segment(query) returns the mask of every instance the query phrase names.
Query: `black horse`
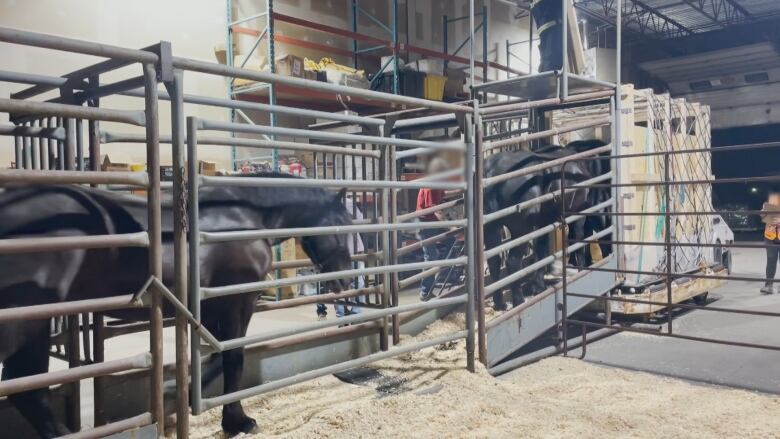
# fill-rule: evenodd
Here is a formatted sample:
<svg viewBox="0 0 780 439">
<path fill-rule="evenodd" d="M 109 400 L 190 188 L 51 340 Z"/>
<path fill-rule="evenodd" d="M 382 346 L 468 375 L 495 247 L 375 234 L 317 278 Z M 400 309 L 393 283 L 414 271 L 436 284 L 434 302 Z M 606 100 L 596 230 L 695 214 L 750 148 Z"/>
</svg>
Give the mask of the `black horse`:
<svg viewBox="0 0 780 439">
<path fill-rule="evenodd" d="M 148 276 L 148 253 L 146 248 L 118 248 L 60 251 L 0 256 L 0 307 L 7 308 L 47 303 L 105 297 L 139 291 Z M 39 187 L 10 189 L 0 192 L 0 238 L 92 235 L 147 231 L 146 199 L 78 186 Z M 201 231 L 223 231 L 351 224 L 351 217 L 341 202 L 343 192 L 337 195 L 323 189 L 230 187 L 201 188 L 199 202 Z M 263 280 L 272 262 L 270 247 L 273 243 L 265 240 L 205 244 L 201 248 L 201 286 L 216 287 Z M 3 381 L 48 371 L 49 319 L 0 324 L 0 361 L 3 365 Z M 258 292 L 204 300 L 202 307 L 202 323 L 219 341 L 245 336 L 258 296 Z M 57 420 L 49 405 L 49 389 L 38 389 L 8 397 L 12 403 L 43 437 L 53 437 L 68 433 L 68 429 Z M 339 271 L 351 268 L 347 236 L 341 233 L 301 238 L 303 248 L 321 271 Z M 238 348 L 213 357 L 203 374 L 204 386 L 219 375 L 221 357 L 225 393 L 238 391 L 242 372 L 244 349 Z M 163 196 L 163 283 L 173 285 L 172 199 Z M 230 435 L 256 430 L 256 422 L 244 413 L 240 401 L 223 406 L 222 428 Z M 117 317 L 141 321 L 148 319 L 148 310 L 125 310 L 108 314 Z M 348 287 L 349 279 L 330 282 L 330 288 L 338 292 Z M 173 307 L 168 304 L 163 309 L 166 316 L 174 315 Z M 285 174 L 265 173 L 257 176 L 282 178 Z"/>
<path fill-rule="evenodd" d="M 561 166 L 556 166 L 501 182 L 486 189 L 484 204 L 485 213 L 489 213 L 533 199 L 548 193 L 559 194 L 562 182 L 567 187 L 601 174 L 601 165 L 595 165 L 590 160 L 573 160 L 567 164 L 565 175 L 561 175 Z M 486 225 L 484 233 L 485 249 L 493 248 L 501 243 L 501 231 L 506 228 L 511 238 L 517 238 L 561 219 L 561 200 L 556 198 L 501 218 Z M 571 142 L 565 149 L 554 144 L 536 151 L 515 151 L 496 153 L 487 158 L 485 164 L 485 177 L 492 177 L 568 156 L 604 145 L 601 141 Z M 527 243 L 515 247 L 508 252 L 505 265 L 509 272 L 513 273 L 550 255 L 549 235 L 545 234 Z M 544 290 L 544 270 L 536 270 L 533 275 L 510 284 L 513 305 L 517 306 L 524 301 L 524 296 Z M 575 212 L 596 204 L 602 195 L 596 191 L 584 188 L 567 193 L 565 200 L 568 212 Z M 590 225 L 593 230 L 601 230 L 598 218 L 587 223 L 586 219 L 575 222 L 572 231 L 575 239 L 582 239 L 588 233 L 586 225 Z M 489 271 L 494 282 L 500 278 L 501 257 L 497 255 L 488 260 Z M 506 308 L 502 292 L 498 291 L 493 296 L 495 309 L 501 310 Z M 573 255 L 577 265 L 586 265 L 587 261 L 577 255 Z"/>
</svg>

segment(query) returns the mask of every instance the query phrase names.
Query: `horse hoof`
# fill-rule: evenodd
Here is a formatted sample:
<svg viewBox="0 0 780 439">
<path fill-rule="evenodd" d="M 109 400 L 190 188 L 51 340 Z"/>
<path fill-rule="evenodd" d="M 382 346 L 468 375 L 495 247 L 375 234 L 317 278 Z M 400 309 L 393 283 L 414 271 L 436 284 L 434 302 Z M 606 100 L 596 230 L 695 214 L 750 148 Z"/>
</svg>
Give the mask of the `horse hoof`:
<svg viewBox="0 0 780 439">
<path fill-rule="evenodd" d="M 508 308 L 507 304 L 503 303 L 501 304 L 495 304 L 493 305 L 493 309 L 498 312 L 502 312 L 507 310 Z"/>
<path fill-rule="evenodd" d="M 243 417 L 238 419 L 227 421 L 223 419 L 222 426 L 228 437 L 232 437 L 243 433 L 246 434 L 254 434 L 259 433 L 259 428 L 255 420 L 249 417 Z"/>
</svg>

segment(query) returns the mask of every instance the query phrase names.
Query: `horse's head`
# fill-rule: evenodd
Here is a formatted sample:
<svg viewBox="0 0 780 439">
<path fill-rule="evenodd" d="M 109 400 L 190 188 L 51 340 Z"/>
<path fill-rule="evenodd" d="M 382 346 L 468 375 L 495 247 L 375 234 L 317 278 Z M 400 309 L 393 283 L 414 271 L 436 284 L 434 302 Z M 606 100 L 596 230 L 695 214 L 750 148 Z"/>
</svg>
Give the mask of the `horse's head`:
<svg viewBox="0 0 780 439">
<path fill-rule="evenodd" d="M 303 249 L 321 272 L 333 272 L 353 269 L 349 244 L 352 235 L 341 233 L 334 233 L 321 235 L 301 237 L 301 244 Z M 351 216 L 341 201 L 346 191 L 342 191 L 322 205 L 317 206 L 318 211 L 316 213 L 318 220 L 315 226 L 335 226 L 352 224 Z M 326 283 L 332 291 L 340 292 L 349 289 L 351 279 L 337 279 Z"/>
</svg>

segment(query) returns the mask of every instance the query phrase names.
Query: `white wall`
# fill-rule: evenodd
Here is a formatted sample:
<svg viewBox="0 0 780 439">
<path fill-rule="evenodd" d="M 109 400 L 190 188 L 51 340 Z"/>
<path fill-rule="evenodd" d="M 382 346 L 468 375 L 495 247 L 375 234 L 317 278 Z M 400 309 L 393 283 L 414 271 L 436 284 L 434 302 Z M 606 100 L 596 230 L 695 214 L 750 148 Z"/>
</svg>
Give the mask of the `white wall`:
<svg viewBox="0 0 780 439">
<path fill-rule="evenodd" d="M 225 0 L 67 0 L 0 0 L 0 25 L 135 48 L 145 47 L 161 40 L 171 41 L 174 55 L 214 61 L 214 47 L 225 42 Z M 440 51 L 442 47 L 442 15 L 461 16 L 468 14 L 468 0 L 399 0 L 399 41 L 407 42 L 407 13 L 409 18 L 408 35 L 409 44 Z M 58 76 L 101 60 L 97 58 L 0 43 L 0 69 Z M 528 19 L 516 20 L 512 17 L 518 10 L 502 2 L 488 1 L 489 15 L 489 60 L 506 65 L 505 41 L 527 40 Z M 349 28 L 350 0 L 275 0 L 275 7 L 277 12 L 345 29 Z M 278 22 L 275 30 L 279 34 L 350 49 L 353 42 L 349 39 Z M 184 80 L 186 93 L 222 97 L 226 95 L 225 79 L 188 72 Z M 102 148 L 116 162 L 145 162 L 143 144 L 109 144 Z M 230 155 L 227 147 L 203 148 L 200 158 L 219 162 L 219 168 L 229 168 Z M 390 19 L 390 2 L 386 0 L 360 0 L 360 5 L 386 22 Z M 143 109 L 142 99 L 113 97 L 101 100 L 101 107 L 125 109 Z M 468 19 L 449 25 L 449 50 L 461 43 L 468 34 Z M 234 0 L 239 18 L 265 10 L 265 0 Z M 226 110 L 187 105 L 187 114 L 224 120 L 229 116 Z M 358 32 L 390 40 L 389 34 L 364 16 L 360 21 Z M 0 138 L 0 166 L 7 167 L 13 159 L 12 138 Z M 277 52 L 281 54 L 288 52 L 319 59 L 323 54 L 310 50 L 278 44 Z M 103 82 L 135 76 L 140 73 L 140 67 L 136 66 L 105 75 Z M 167 102 L 161 101 L 160 110 L 161 133 L 170 133 L 169 110 Z M 139 128 L 103 123 L 101 129 L 124 132 L 140 132 Z M 22 89 L 24 85 L 0 83 L 0 96 L 6 97 L 12 92 Z M 482 32 L 476 38 L 477 59 L 482 60 Z M 523 44 L 512 49 L 523 58 L 527 58 L 528 48 Z M 490 79 L 503 79 L 507 74 L 491 68 Z M 527 70 L 527 64 L 515 59 L 510 64 L 520 70 Z M 246 24 L 261 29 L 266 23 L 261 19 Z M 308 121 L 284 119 L 283 124 L 299 125 Z M 240 151 L 241 156 L 263 153 L 259 151 Z M 337 62 L 352 64 L 350 59 L 335 57 Z M 170 163 L 170 155 L 165 151 L 162 164 Z M 242 44 L 251 43 L 252 37 L 242 37 Z M 458 54 L 468 58 L 468 46 Z M 477 1 L 477 11 L 481 10 L 482 1 Z M 534 56 L 538 64 L 538 54 L 535 50 Z M 45 98 L 56 96 L 50 92 Z M 409 55 L 415 60 L 420 55 Z"/>
<path fill-rule="evenodd" d="M 398 0 L 398 38 L 401 43 L 407 43 L 407 21 L 409 44 L 439 51 L 443 48 L 443 26 L 442 17 L 446 15 L 451 18 L 468 15 L 469 0 Z M 503 2 L 487 0 L 487 5 L 489 13 L 488 59 L 506 66 L 506 41 L 520 41 L 528 39 L 528 17 L 515 21 L 514 16 L 519 10 Z M 351 29 L 351 0 L 275 0 L 274 5 L 276 12 L 343 29 Z M 310 30 L 291 24 L 276 22 L 276 33 L 314 42 L 352 50 L 352 39 Z M 391 2 L 387 0 L 359 0 L 359 6 L 388 24 L 391 17 Z M 292 52 L 299 56 L 318 59 L 323 56 L 328 56 L 341 63 L 352 65 L 351 59 L 279 43 L 276 51 L 281 54 Z M 233 0 L 237 17 L 246 17 L 265 10 L 265 0 Z M 450 24 L 448 43 L 450 53 L 468 36 L 468 19 Z M 361 15 L 357 32 L 388 40 L 392 39 L 388 33 L 365 16 Z M 528 45 L 516 45 L 512 50 L 526 61 L 511 60 L 512 67 L 523 71 L 527 71 Z M 482 59 L 482 34 L 480 30 L 475 39 L 477 61 Z M 253 37 L 240 37 L 242 50 L 248 50 L 253 41 Z M 506 73 L 491 69 L 489 76 L 492 80 L 506 78 Z M 263 18 L 246 24 L 261 29 L 266 24 Z M 468 59 L 468 44 L 458 54 Z M 477 13 L 481 11 L 483 0 L 476 0 Z M 534 52 L 534 65 L 538 64 L 538 52 Z M 419 59 L 420 55 L 410 54 L 411 59 Z M 371 46 L 371 43 L 360 43 L 361 47 Z M 482 17 L 476 17 L 476 24 L 480 23 Z M 260 52 L 265 54 L 265 47 L 261 46 Z"/>
<path fill-rule="evenodd" d="M 133 48 L 142 48 L 163 40 L 171 41 L 175 55 L 214 61 L 213 46 L 224 41 L 225 9 L 222 0 L 66 0 L 0 0 L 0 25 L 82 39 Z M 11 70 L 57 76 L 101 60 L 94 57 L 0 43 L 0 70 Z M 184 82 L 185 93 L 224 97 L 226 92 L 225 80 L 219 77 L 187 73 Z M 103 146 L 103 152 L 109 154 L 113 161 L 143 163 L 145 159 L 143 144 L 111 144 Z M 100 105 L 108 108 L 143 109 L 143 99 L 127 97 L 103 99 Z M 207 107 L 186 106 L 188 114 L 226 121 L 228 114 L 225 110 Z M 227 167 L 230 159 L 229 148 L 203 148 L 201 159 L 218 161 L 221 167 Z M 0 137 L 0 167 L 7 167 L 13 159 L 12 138 Z M 102 81 L 138 76 L 141 72 L 139 65 L 103 76 Z M 170 115 L 168 102 L 160 101 L 160 124 L 162 133 L 170 133 Z M 141 129 L 124 125 L 105 123 L 100 128 L 122 132 L 142 132 Z M 0 83 L 0 96 L 7 97 L 12 92 L 25 88 L 25 85 Z M 171 162 L 168 148 L 164 146 L 163 164 Z M 7 115 L 1 115 L 3 123 L 7 120 Z M 55 96 L 51 92 L 46 98 Z"/>
</svg>

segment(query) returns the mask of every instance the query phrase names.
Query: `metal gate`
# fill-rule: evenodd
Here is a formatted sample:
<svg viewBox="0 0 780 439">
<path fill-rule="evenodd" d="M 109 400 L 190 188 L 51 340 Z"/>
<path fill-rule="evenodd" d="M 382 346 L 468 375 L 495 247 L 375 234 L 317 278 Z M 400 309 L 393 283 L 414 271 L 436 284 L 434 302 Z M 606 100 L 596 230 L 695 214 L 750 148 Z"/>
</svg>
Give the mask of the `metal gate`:
<svg viewBox="0 0 780 439">
<path fill-rule="evenodd" d="M 22 318 L 97 313 L 80 324 L 86 336 L 92 328 L 94 347 L 93 364 L 42 376 L 1 383 L 2 395 L 36 387 L 139 368 L 151 368 L 150 408 L 145 414 L 78 433 L 80 437 L 97 437 L 151 424 L 160 425 L 163 415 L 162 325 L 175 324 L 178 434 L 187 437 L 188 394 L 191 389 L 194 412 L 356 366 L 454 340 L 466 338 L 469 370 L 474 368 L 475 324 L 475 213 L 468 208 L 464 219 L 433 222 L 413 222 L 418 216 L 456 205 L 473 206 L 475 145 L 472 140 L 472 107 L 467 104 L 449 104 L 363 90 L 175 57 L 166 42 L 145 50 L 133 50 L 3 28 L 0 37 L 3 41 L 108 57 L 108 61 L 59 77 L 0 72 L 0 79 L 34 85 L 10 99 L 0 100 L 2 110 L 19 117 L 14 122 L 24 124 L 28 115 L 44 118 L 61 117 L 63 127 L 16 126 L 3 128 L 3 133 L 17 136 L 16 158 L 26 169 L 0 170 L 1 183 L 110 185 L 111 189 L 147 188 L 150 232 L 129 236 L 91 236 L 74 239 L 7 240 L 0 245 L 0 252 L 13 252 L 76 248 L 102 248 L 119 245 L 148 246 L 153 270 L 143 290 L 131 295 L 81 302 L 69 302 L 0 311 L 1 322 Z M 198 190 L 201 186 L 235 184 L 261 186 L 287 185 L 351 189 L 354 193 L 375 193 L 376 215 L 350 226 L 211 233 L 199 231 Z M 271 279 L 217 289 L 202 288 L 198 281 L 198 250 L 201 243 L 238 239 L 256 240 L 335 233 L 376 233 L 376 246 L 353 259 L 371 261 L 371 266 L 340 272 Z M 258 303 L 258 312 L 374 294 L 375 299 L 362 314 L 247 336 L 236 340 L 216 340 L 199 322 L 199 300 L 212 297 L 353 276 L 373 276 L 372 286 L 347 292 Z M 225 395 L 205 397 L 200 388 L 201 341 L 217 352 L 250 345 L 296 346 L 318 340 L 326 344 L 341 334 L 376 336 L 380 350 L 361 357 L 294 371 L 290 376 Z M 248 177 L 236 178 L 199 175 L 198 149 L 203 144 L 233 147 L 288 149 L 338 157 L 345 163 L 350 159 L 371 160 L 377 171 L 372 179 L 345 175 L 314 175 L 329 178 L 284 180 Z M 183 94 L 185 75 L 202 74 L 315 89 L 341 96 L 352 96 L 402 109 L 377 118 Z M 325 119 L 360 127 L 360 133 L 340 133 L 216 121 L 186 115 L 185 104 Z M 441 227 L 458 229 L 466 234 L 466 254 L 441 261 L 400 263 L 398 258 L 458 232 L 454 229 L 425 241 L 399 247 L 397 235 L 401 231 Z M 422 342 L 391 347 L 400 342 L 401 324 L 427 310 L 466 309 L 467 325 L 462 331 Z M 421 110 L 458 121 L 460 136 L 449 142 L 409 139 L 396 113 Z M 451 266 L 466 267 L 465 284 L 430 302 L 401 304 L 398 291 Z M 100 143 L 147 144 L 147 172 L 99 172 Z M 397 161 L 443 151 L 460 156 L 462 168 L 412 181 L 398 181 Z M 172 188 L 174 203 L 174 244 L 175 277 L 167 288 L 161 277 L 160 188 Z M 427 211 L 398 215 L 396 200 L 400 193 L 425 187 L 461 191 L 462 197 Z M 103 361 L 102 343 L 111 336 L 142 331 L 150 328 L 151 353 L 119 361 Z M 107 325 L 100 312 L 132 306 L 151 307 L 151 325 L 130 323 L 116 327 Z M 118 95 L 144 98 L 144 111 L 121 111 L 97 107 L 99 99 Z M 98 82 L 100 74 L 135 63 L 143 65 L 143 75 L 103 85 Z M 172 144 L 172 185 L 160 182 L 159 142 Z M 98 120 L 135 124 L 147 127 L 144 135 L 99 129 Z M 171 101 L 171 134 L 159 133 L 157 99 Z M 100 380 L 95 380 L 95 420 L 100 424 L 109 416 L 102 410 L 107 398 Z M 40 103 L 24 100 L 58 88 L 75 101 Z M 176 321 L 162 319 L 162 301 L 166 300 L 176 308 Z M 311 265 L 307 260 L 274 261 L 274 269 Z M 85 165 L 84 144 L 89 144 L 89 171 L 71 170 Z M 81 119 L 90 121 L 87 142 L 79 129 Z M 63 162 L 64 171 L 33 169 Z M 71 403 L 72 419 L 78 419 L 78 400 Z M 262 139 L 234 137 L 238 133 L 266 136 Z M 78 332 L 72 332 L 70 353 L 78 343 Z M 418 271 L 410 277 L 400 280 L 397 273 Z M 34 143 L 26 139 L 46 138 L 54 141 Z M 203 131 L 222 132 L 224 136 L 210 135 Z M 168 93 L 156 89 L 161 81 Z M 86 102 L 96 107 L 79 106 Z"/>
</svg>

